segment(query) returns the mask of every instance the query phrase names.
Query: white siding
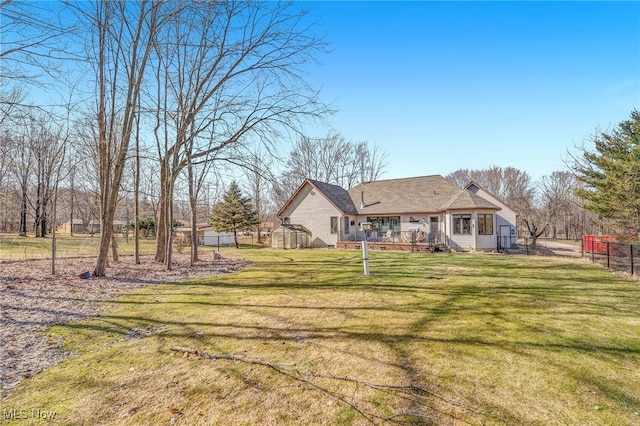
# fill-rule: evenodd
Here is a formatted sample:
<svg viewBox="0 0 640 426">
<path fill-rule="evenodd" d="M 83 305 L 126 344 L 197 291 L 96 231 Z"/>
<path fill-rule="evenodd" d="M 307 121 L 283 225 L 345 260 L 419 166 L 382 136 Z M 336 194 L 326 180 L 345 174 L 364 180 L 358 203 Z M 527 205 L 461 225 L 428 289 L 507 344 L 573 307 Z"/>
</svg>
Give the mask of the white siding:
<svg viewBox="0 0 640 426">
<path fill-rule="evenodd" d="M 209 246 L 214 246 L 221 245 L 219 246 L 228 245 L 234 245 L 235 243 L 233 233 L 219 233 L 212 230 L 205 230 L 203 238 L 203 244 Z"/>
<path fill-rule="evenodd" d="M 330 227 L 330 218 L 333 216 L 338 217 L 338 222 L 339 233 L 342 228 L 342 213 L 331 203 L 327 199 L 324 195 L 307 183 L 300 191 L 297 196 L 283 213 L 282 218 L 288 218 L 290 224 L 302 225 L 311 232 L 312 247 L 320 247 L 335 246 L 338 240 L 339 234 L 332 234 Z"/>
<path fill-rule="evenodd" d="M 480 235 L 477 226 L 475 228 L 475 232 L 477 236 L 475 249 L 482 251 L 489 251 L 497 249 L 497 242 L 496 211 L 492 210 L 484 210 L 475 212 L 474 217 L 477 225 L 477 214 L 491 214 L 493 221 L 493 230 L 492 234 L 488 235 Z"/>
<path fill-rule="evenodd" d="M 499 229 L 500 225 L 508 225 L 515 229 L 517 224 L 517 213 L 512 209 L 497 198 L 481 188 L 474 188 L 476 189 L 475 193 L 479 196 L 496 205 L 502 209 L 496 212 L 496 233 L 498 229 Z"/>
<path fill-rule="evenodd" d="M 356 239 L 357 229 L 358 228 L 355 216 L 345 216 L 340 219 L 340 240 L 345 241 L 353 241 Z M 348 223 L 348 232 L 345 231 L 345 221 L 349 222 Z"/>
<path fill-rule="evenodd" d="M 475 213 L 467 211 L 457 211 L 453 212 L 447 212 L 446 217 L 446 231 L 449 238 L 449 247 L 456 250 L 469 251 L 474 251 L 476 247 L 475 237 L 476 221 Z M 471 214 L 471 234 L 453 234 L 453 214 Z"/>
</svg>

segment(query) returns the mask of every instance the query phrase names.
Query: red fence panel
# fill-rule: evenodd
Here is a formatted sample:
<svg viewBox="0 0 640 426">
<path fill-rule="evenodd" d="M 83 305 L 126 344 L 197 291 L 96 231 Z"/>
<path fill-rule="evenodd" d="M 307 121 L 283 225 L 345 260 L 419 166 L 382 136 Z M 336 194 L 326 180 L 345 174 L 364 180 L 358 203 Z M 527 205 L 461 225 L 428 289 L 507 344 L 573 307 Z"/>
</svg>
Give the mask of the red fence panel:
<svg viewBox="0 0 640 426">
<path fill-rule="evenodd" d="M 583 247 L 584 252 L 587 252 L 601 254 L 607 254 L 607 242 L 617 242 L 617 237 L 609 235 L 583 235 L 582 239 Z"/>
</svg>

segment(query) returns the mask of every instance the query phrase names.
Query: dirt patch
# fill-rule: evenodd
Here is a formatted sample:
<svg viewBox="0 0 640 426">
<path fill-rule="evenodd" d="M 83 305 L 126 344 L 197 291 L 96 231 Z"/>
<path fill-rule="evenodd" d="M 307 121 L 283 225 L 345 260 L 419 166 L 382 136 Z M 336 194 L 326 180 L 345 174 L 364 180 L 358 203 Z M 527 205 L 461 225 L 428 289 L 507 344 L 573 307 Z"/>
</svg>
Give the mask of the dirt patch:
<svg viewBox="0 0 640 426">
<path fill-rule="evenodd" d="M 58 362 L 68 355 L 60 346 L 60 342 L 51 340 L 39 332 L 47 327 L 98 314 L 104 305 L 102 302 L 114 299 L 119 291 L 129 290 L 148 285 L 179 281 L 189 278 L 209 276 L 233 272 L 246 267 L 247 262 L 243 260 L 220 258 L 214 260 L 210 254 L 205 259 L 190 267 L 189 255 L 174 254 L 174 268 L 167 272 L 162 265 L 154 262 L 151 256 L 142 257 L 140 266 L 135 264 L 132 257 L 122 257 L 107 270 L 107 277 L 86 279 L 79 277 L 82 273 L 93 270 L 95 259 L 89 258 L 60 259 L 56 265 L 57 274 L 52 277 L 50 260 L 0 263 L 0 390 L 3 396 L 21 381 Z"/>
</svg>

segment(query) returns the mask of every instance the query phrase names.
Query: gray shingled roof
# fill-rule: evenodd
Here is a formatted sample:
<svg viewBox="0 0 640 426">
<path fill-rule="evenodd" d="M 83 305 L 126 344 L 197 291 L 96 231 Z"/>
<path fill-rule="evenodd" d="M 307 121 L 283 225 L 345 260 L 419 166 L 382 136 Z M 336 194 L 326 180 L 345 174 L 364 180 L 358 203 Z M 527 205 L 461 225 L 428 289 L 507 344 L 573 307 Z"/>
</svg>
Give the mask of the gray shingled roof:
<svg viewBox="0 0 640 426">
<path fill-rule="evenodd" d="M 342 187 L 310 179 L 304 181 L 310 183 L 341 211 L 346 214 L 398 214 L 436 212 L 446 210 L 469 209 L 488 209 L 501 210 L 499 207 L 466 189 L 460 188 L 440 175 L 384 180 L 364 183 L 356 186 L 347 191 Z M 364 197 L 364 208 L 362 201 Z"/>
<path fill-rule="evenodd" d="M 342 187 L 315 180 L 307 179 L 314 187 L 324 194 L 324 196 L 330 200 L 338 209 L 347 214 L 357 214 L 357 210 L 348 192 Z"/>
<path fill-rule="evenodd" d="M 442 210 L 451 210 L 475 208 L 478 209 L 491 209 L 500 210 L 502 209 L 489 201 L 466 189 L 465 189 L 453 197 L 449 202 L 442 206 Z"/>
<path fill-rule="evenodd" d="M 444 210 L 446 205 L 462 191 L 469 192 L 460 188 L 440 175 L 433 175 L 429 176 L 386 180 L 365 183 L 355 186 L 348 191 L 354 204 L 358 207 L 359 214 L 392 214 L 434 212 Z M 363 195 L 365 207 L 360 207 Z M 469 204 L 468 208 L 476 207 Z"/>
</svg>

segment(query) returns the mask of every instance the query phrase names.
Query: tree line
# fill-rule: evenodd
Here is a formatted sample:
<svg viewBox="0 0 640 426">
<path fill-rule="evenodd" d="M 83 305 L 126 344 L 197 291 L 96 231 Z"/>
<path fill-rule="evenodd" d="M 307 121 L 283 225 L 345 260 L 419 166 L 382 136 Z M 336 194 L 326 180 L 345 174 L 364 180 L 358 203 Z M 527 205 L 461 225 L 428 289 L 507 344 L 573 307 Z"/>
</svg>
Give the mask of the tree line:
<svg viewBox="0 0 640 426">
<path fill-rule="evenodd" d="M 340 160 L 340 179 L 348 172 L 350 181 L 380 176 L 374 166 L 382 168 L 383 155 L 365 142 L 352 143 L 337 133 L 316 140 L 303 134 L 305 124 L 324 121 L 331 112 L 308 81 L 308 66 L 328 51 L 326 42 L 318 36 L 305 10 L 290 2 L 231 1 L 227 2 L 177 2 L 140 0 L 127 2 L 98 1 L 53 3 L 50 11 L 21 2 L 0 2 L 3 20 L 2 71 L 0 94 L 2 148 L 0 152 L 0 190 L 2 198 L 3 231 L 15 229 L 16 215 L 20 235 L 35 230 L 38 236 L 54 233 L 57 213 L 66 219 L 99 222 L 100 249 L 93 276 L 104 276 L 109 256 L 116 261 L 118 257 L 113 222 L 123 216 L 134 225 L 136 263 L 139 259 L 137 241 L 143 224 L 153 216 L 157 241 L 154 259 L 172 268 L 173 227 L 179 207 L 187 204 L 188 217 L 178 216 L 191 224 L 194 235 L 196 223 L 211 214 L 202 205 L 211 206 L 222 194 L 226 183 L 241 171 L 258 213 L 266 216 L 276 203 L 269 194 L 292 192 L 296 184 L 288 173 L 278 177 L 270 167 L 284 157 L 279 154 L 284 139 L 296 140 L 288 166 L 299 160 L 295 158 L 312 141 L 324 147 L 334 144 L 337 152 L 323 151 Z M 52 84 L 62 99 L 51 106 L 34 101 L 30 94 Z M 197 244 L 192 240 L 192 262 L 197 260 Z M 60 213 L 55 207 L 60 200 Z"/>
<path fill-rule="evenodd" d="M 481 170 L 460 169 L 447 176 L 452 182 L 462 186 L 473 180 L 501 199 L 520 214 L 520 234 L 530 238 L 534 245 L 537 238 L 545 236 L 577 239 L 586 234 L 612 234 L 624 240 L 637 241 L 640 234 L 640 112 L 632 110 L 628 119 L 623 120 L 610 130 L 597 129 L 585 142 L 572 151 L 568 151 L 566 160 L 567 170 L 556 171 L 534 183 L 528 173 L 511 167 L 492 167 Z"/>
</svg>

